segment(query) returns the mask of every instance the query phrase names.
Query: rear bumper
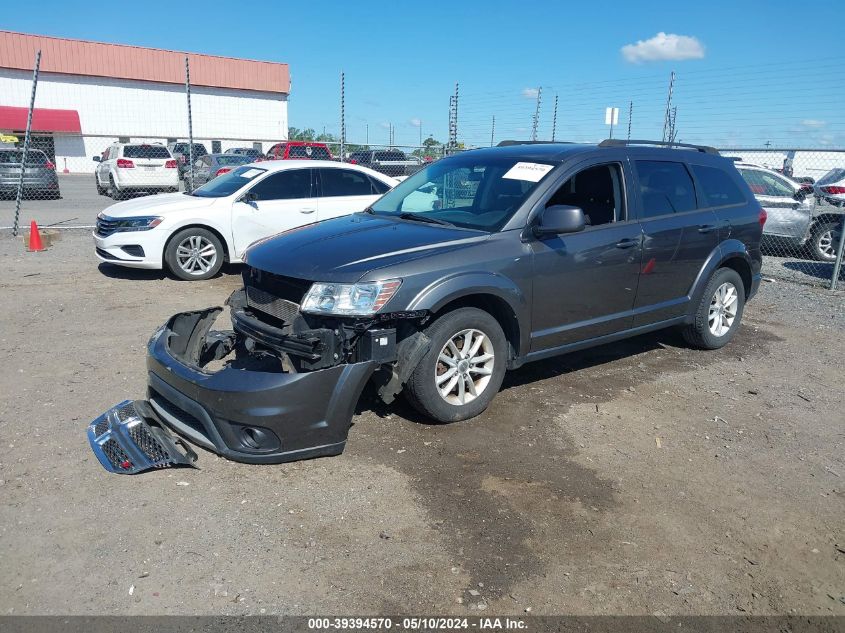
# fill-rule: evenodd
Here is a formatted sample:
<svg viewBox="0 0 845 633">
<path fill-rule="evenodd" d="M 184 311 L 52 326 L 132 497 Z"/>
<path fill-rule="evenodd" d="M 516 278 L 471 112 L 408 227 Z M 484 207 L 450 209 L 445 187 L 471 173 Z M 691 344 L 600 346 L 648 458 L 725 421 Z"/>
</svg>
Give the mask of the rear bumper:
<svg viewBox="0 0 845 633">
<path fill-rule="evenodd" d="M 176 314 L 154 335 L 148 345 L 148 402 L 157 419 L 177 433 L 195 443 L 232 460 L 250 463 L 277 463 L 342 453 L 354 410 L 364 386 L 377 366 L 375 362 L 343 364 L 315 371 L 292 373 L 277 368 L 250 369 L 251 357 L 233 362 L 216 372 L 201 370 L 202 361 L 219 346 L 230 350 L 236 343 L 233 332 L 208 332 L 221 307 L 201 311 Z"/>
</svg>

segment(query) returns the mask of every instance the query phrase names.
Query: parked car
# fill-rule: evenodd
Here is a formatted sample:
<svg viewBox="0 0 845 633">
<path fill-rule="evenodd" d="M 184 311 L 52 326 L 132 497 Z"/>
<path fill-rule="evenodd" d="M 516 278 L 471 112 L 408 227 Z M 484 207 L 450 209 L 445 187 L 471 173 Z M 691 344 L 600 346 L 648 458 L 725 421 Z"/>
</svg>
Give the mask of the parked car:
<svg viewBox="0 0 845 633">
<path fill-rule="evenodd" d="M 257 240 L 307 224 L 364 210 L 397 182 L 369 169 L 327 161 L 278 161 L 239 166 L 187 194 L 176 194 L 136 199 L 112 205 L 99 214 L 93 235 L 97 257 L 104 262 L 135 268 L 167 269 L 178 278 L 186 280 L 207 279 L 217 274 L 224 262 L 237 263 L 241 261 L 246 248 Z"/>
<path fill-rule="evenodd" d="M 179 176 L 180 180 L 184 178 L 184 173 L 190 161 L 190 151 L 191 143 L 187 142 L 172 142 L 167 145 L 168 150 L 177 161 Z M 193 145 L 193 159 L 196 159 L 209 153 L 204 144 L 195 142 Z"/>
<path fill-rule="evenodd" d="M 462 152 L 426 166 L 358 213 L 317 223 L 258 241 L 245 253 L 244 287 L 229 298 L 233 331 L 209 331 L 221 307 L 176 314 L 148 341 L 149 399 L 136 405 L 125 402 L 91 424 L 88 437 L 106 468 L 122 472 L 99 447 L 108 441 L 124 442 L 128 435 L 109 430 L 127 424 L 157 424 L 231 459 L 255 463 L 272 463 L 341 453 L 361 390 L 372 379 L 379 395 L 388 403 L 400 392 L 429 420 L 452 422 L 477 416 L 490 405 L 507 371 L 525 363 L 677 325 L 691 347 L 716 350 L 730 342 L 739 329 L 745 303 L 756 294 L 761 278 L 760 242 L 766 214 L 732 164 L 712 148 L 688 146 L 682 149 L 605 140 L 599 144 L 522 144 Z M 434 192 L 438 204 L 417 206 Z"/>
<path fill-rule="evenodd" d="M 290 160 L 294 159 L 311 160 L 334 160 L 328 147 L 325 143 L 302 141 L 288 141 L 273 145 L 268 152 L 266 156 L 267 160 Z"/>
<path fill-rule="evenodd" d="M 831 170 L 814 183 L 814 188 L 817 195 L 822 199 L 835 206 L 841 207 L 845 206 L 845 168 L 836 168 Z"/>
<path fill-rule="evenodd" d="M 61 198 L 58 180 L 54 164 L 43 151 L 35 149 L 28 149 L 23 181 L 24 194 L 30 197 L 53 198 Z M 16 197 L 21 175 L 23 154 L 22 149 L 10 148 L 0 148 L 0 197 Z"/>
<path fill-rule="evenodd" d="M 781 254 L 777 249 L 785 247 L 793 249 L 806 247 L 814 259 L 821 261 L 834 261 L 837 245 L 835 239 L 842 221 L 841 216 L 820 210 L 812 193 L 806 186 L 782 175 L 776 171 L 752 164 L 739 162 L 735 165 L 755 196 L 768 213 L 768 219 L 764 231 L 764 244 Z"/>
<path fill-rule="evenodd" d="M 250 156 L 235 154 L 221 153 L 223 154 L 208 154 L 195 160 L 193 169 L 187 171 L 185 178 L 187 179 L 192 175 L 193 182 L 193 186 L 197 187 L 219 176 L 229 172 L 236 167 L 250 163 L 254 160 Z"/>
<path fill-rule="evenodd" d="M 95 183 L 98 195 L 106 194 L 116 200 L 121 199 L 131 192 L 174 192 L 178 190 L 179 180 L 177 162 L 166 147 L 158 143 L 151 144 L 113 143 L 99 156 L 94 156 L 93 160 L 99 163 L 95 170 Z"/>
<path fill-rule="evenodd" d="M 245 156 L 249 157 L 251 161 L 255 161 L 263 158 L 264 155 L 259 149 L 246 147 L 240 148 L 231 148 L 226 150 L 225 154 L 233 154 Z"/>
<path fill-rule="evenodd" d="M 353 164 L 360 164 L 371 168 L 393 177 L 407 176 L 418 170 L 422 166 L 422 161 L 415 157 L 407 156 L 403 151 L 391 149 L 384 150 L 355 151 L 350 154 L 349 162 Z"/>
</svg>

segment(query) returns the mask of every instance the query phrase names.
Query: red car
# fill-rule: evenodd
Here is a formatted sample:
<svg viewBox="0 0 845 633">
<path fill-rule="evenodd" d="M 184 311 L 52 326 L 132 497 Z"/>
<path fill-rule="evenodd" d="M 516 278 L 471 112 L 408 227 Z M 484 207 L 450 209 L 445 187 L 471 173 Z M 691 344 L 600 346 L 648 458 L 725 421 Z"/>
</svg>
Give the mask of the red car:
<svg viewBox="0 0 845 633">
<path fill-rule="evenodd" d="M 309 159 L 314 160 L 333 160 L 332 155 L 327 145 L 323 143 L 302 141 L 289 141 L 276 144 L 267 152 L 267 160 Z"/>
</svg>

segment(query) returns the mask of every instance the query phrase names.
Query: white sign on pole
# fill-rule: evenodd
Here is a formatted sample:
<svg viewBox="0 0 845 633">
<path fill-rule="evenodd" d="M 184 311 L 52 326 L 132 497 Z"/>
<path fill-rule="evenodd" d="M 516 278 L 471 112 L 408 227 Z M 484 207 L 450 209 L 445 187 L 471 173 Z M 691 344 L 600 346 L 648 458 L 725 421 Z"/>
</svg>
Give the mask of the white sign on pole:
<svg viewBox="0 0 845 633">
<path fill-rule="evenodd" d="M 617 125 L 619 117 L 619 108 L 608 107 L 607 109 L 606 107 L 605 124 L 608 125 Z"/>
</svg>

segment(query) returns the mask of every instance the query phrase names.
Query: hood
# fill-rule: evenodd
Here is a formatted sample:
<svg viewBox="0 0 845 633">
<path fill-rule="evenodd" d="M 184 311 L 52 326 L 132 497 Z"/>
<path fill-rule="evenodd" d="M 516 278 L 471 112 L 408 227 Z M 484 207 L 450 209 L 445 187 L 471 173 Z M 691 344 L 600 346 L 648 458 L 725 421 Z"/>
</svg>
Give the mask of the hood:
<svg viewBox="0 0 845 633">
<path fill-rule="evenodd" d="M 249 266 L 275 274 L 314 281 L 355 282 L 373 270 L 461 247 L 469 243 L 485 240 L 490 237 L 485 233 L 360 213 L 329 220 L 291 230 L 255 243 L 247 250 L 245 261 Z"/>
<path fill-rule="evenodd" d="M 186 195 L 179 193 L 170 193 L 144 196 L 117 203 L 110 206 L 103 210 L 103 214 L 114 218 L 141 216 L 162 216 L 169 213 L 186 210 L 193 210 L 209 206 L 220 198 L 205 198 Z"/>
</svg>

